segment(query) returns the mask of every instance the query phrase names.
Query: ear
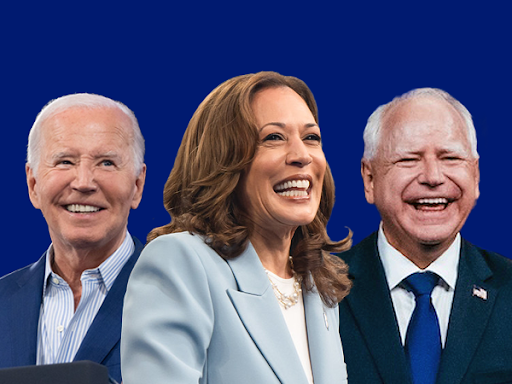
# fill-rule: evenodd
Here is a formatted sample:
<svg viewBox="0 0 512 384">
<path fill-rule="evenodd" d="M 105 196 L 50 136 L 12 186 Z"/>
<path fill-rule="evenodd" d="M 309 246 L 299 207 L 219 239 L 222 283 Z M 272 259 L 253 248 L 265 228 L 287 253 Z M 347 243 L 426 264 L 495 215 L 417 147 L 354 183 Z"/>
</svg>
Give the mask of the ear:
<svg viewBox="0 0 512 384">
<path fill-rule="evenodd" d="M 476 159 L 474 164 L 475 180 L 476 180 L 475 193 L 476 199 L 478 199 L 480 195 L 479 185 L 480 179 L 479 163 L 479 159 Z"/>
<path fill-rule="evenodd" d="M 26 169 L 26 177 L 28 189 L 29 197 L 33 205 L 36 209 L 40 209 L 39 197 L 37 193 L 37 189 L 36 187 L 37 181 L 33 170 L 28 163 L 27 165 L 26 163 L 25 171 Z"/>
<path fill-rule="evenodd" d="M 146 170 L 147 168 L 146 164 L 143 164 L 140 172 L 135 181 L 135 192 L 132 201 L 131 207 L 132 209 L 136 209 L 139 205 L 142 198 L 143 191 L 145 183 L 146 174 Z"/>
<path fill-rule="evenodd" d="M 373 175 L 373 171 L 372 164 L 367 160 L 363 159 L 361 162 L 361 174 L 363 179 L 365 195 L 366 199 L 369 204 L 374 204 L 374 190 Z"/>
</svg>

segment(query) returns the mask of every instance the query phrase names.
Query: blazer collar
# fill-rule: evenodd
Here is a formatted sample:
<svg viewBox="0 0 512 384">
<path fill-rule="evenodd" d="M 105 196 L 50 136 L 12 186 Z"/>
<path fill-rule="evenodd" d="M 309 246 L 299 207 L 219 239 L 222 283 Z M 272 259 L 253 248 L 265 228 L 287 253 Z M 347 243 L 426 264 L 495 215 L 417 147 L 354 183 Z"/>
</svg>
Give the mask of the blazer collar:
<svg viewBox="0 0 512 384">
<path fill-rule="evenodd" d="M 22 272 L 16 281 L 17 287 L 8 300 L 5 309 L 9 315 L 9 332 L 12 342 L 10 343 L 12 350 L 12 366 L 32 365 L 36 364 L 37 336 L 39 318 L 42 296 L 46 251 L 41 258 L 35 263 Z"/>
<path fill-rule="evenodd" d="M 242 322 L 256 345 L 280 381 L 301 384 L 307 384 L 307 380 L 281 311 L 263 267 L 251 243 L 240 256 L 227 261 L 232 271 L 238 286 L 238 290 L 228 288 L 227 292 Z"/>
<path fill-rule="evenodd" d="M 383 267 L 378 254 L 377 243 L 377 234 L 374 233 L 350 250 L 340 255 L 349 265 L 349 273 L 353 281 L 353 286 L 349 295 L 342 301 L 341 305 L 347 305 L 362 334 L 364 340 L 384 383 L 410 383 L 410 378 L 408 374 L 408 367 L 403 347 L 400 339 L 398 326 Z M 340 322 L 344 321 L 343 317 L 340 317 Z"/>
<path fill-rule="evenodd" d="M 459 265 L 458 277 L 456 286 L 445 348 L 443 350 L 437 383 L 448 383 L 461 382 L 465 373 L 469 367 L 473 356 L 482 338 L 492 311 L 498 291 L 492 282 L 493 273 L 479 250 L 468 242 L 463 240 Z M 476 289 L 486 293 L 485 299 L 474 294 Z"/>
<path fill-rule="evenodd" d="M 341 380 L 346 374 L 346 367 L 344 363 L 342 350 L 338 327 L 338 309 L 327 309 L 315 289 L 313 292 L 304 292 L 304 301 L 307 333 L 311 364 L 315 384 L 326 384 L 334 381 L 341 382 Z"/>
<path fill-rule="evenodd" d="M 121 332 L 121 322 L 123 305 L 128 279 L 133 268 L 143 248 L 143 244 L 138 239 L 134 237 L 135 249 L 133 253 L 122 268 L 93 321 L 75 356 L 74 361 L 85 360 L 91 360 L 100 364 L 120 340 Z"/>
</svg>

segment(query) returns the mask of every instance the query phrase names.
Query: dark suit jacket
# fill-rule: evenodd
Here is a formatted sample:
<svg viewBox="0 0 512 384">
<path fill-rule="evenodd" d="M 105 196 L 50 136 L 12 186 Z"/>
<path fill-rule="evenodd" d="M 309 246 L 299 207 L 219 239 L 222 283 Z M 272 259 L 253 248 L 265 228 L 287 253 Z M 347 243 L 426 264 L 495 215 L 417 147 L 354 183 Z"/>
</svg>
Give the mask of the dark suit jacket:
<svg viewBox="0 0 512 384">
<path fill-rule="evenodd" d="M 480 383 L 512 383 L 512 261 L 497 254 L 480 249 L 462 239 L 460 263 L 445 347 L 443 351 L 437 380 L 437 384 Z M 340 331 L 348 373 L 349 383 L 354 384 L 364 383 L 411 384 L 404 350 L 401 343 L 396 318 L 382 264 L 378 255 L 376 232 L 350 250 L 339 255 L 349 264 L 349 272 L 354 284 L 350 294 L 340 304 Z M 484 300 L 473 295 L 474 286 L 486 289 L 488 298 Z"/>
<path fill-rule="evenodd" d="M 37 262 L 3 277 L 0 280 L 0 368 L 23 366 L 36 364 L 37 338 L 37 332 L 41 302 L 45 267 L 45 253 Z M 90 327 L 73 361 L 90 360 L 107 366 L 110 376 L 121 383 L 120 356 L 120 347 L 121 325 L 123 302 L 128 278 L 144 245 L 134 237 L 135 251 L 123 267 L 106 297 Z"/>
</svg>

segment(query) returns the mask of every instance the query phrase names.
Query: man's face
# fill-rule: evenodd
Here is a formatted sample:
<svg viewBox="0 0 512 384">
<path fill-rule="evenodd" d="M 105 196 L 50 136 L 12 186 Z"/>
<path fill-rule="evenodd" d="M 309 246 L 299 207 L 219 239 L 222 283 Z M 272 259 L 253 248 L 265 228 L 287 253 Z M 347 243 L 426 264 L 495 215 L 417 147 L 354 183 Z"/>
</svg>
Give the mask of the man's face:
<svg viewBox="0 0 512 384">
<path fill-rule="evenodd" d="M 116 108 L 102 108 L 88 109 L 75 107 L 59 113 L 43 122 L 41 129 L 41 155 L 36 175 L 27 165 L 27 180 L 30 198 L 35 208 L 41 210 L 48 224 L 50 235 L 55 247 L 102 250 L 112 252 L 120 245 L 124 238 L 130 209 L 137 207 L 141 199 L 145 178 L 145 168 L 137 175 L 133 163 L 132 134 L 129 118 Z"/>
<path fill-rule="evenodd" d="M 369 162 L 363 161 L 362 168 L 366 197 L 369 203 L 375 204 L 381 215 L 384 231 L 389 242 L 406 256 L 413 250 L 427 246 L 439 246 L 444 250 L 450 245 L 461 228 L 476 202 L 479 195 L 479 177 L 478 160 L 472 156 L 464 122 L 461 117 L 452 106 L 445 101 L 429 97 L 422 97 L 402 102 L 387 113 L 383 119 L 382 134 L 375 158 Z"/>
</svg>

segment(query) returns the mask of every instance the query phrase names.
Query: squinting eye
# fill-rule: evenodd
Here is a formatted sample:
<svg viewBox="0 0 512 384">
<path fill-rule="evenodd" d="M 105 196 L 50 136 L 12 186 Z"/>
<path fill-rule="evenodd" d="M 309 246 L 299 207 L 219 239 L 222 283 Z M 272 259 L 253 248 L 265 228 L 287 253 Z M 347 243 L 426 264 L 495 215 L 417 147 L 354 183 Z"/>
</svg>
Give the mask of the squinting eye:
<svg viewBox="0 0 512 384">
<path fill-rule="evenodd" d="M 263 141 L 267 141 L 282 140 L 282 136 L 278 134 L 274 133 L 267 135 L 263 140 Z"/>
<path fill-rule="evenodd" d="M 112 166 L 115 164 L 112 161 L 108 160 L 104 160 L 103 162 L 102 160 L 102 165 L 107 166 Z"/>
<path fill-rule="evenodd" d="M 57 161 L 56 164 L 57 166 L 62 165 L 72 165 L 72 162 L 68 160 L 59 160 L 61 161 Z"/>
</svg>

